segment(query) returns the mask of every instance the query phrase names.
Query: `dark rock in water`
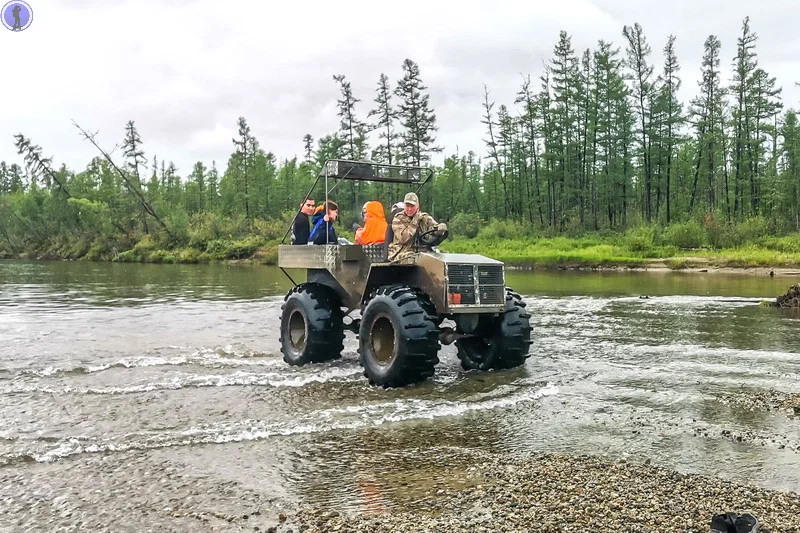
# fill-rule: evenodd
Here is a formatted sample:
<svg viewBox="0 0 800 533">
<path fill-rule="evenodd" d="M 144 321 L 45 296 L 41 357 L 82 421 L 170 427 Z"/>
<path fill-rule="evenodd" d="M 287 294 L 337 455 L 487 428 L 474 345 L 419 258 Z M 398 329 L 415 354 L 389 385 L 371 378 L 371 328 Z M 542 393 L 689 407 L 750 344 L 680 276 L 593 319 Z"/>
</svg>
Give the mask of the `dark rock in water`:
<svg viewBox="0 0 800 533">
<path fill-rule="evenodd" d="M 787 293 L 781 296 L 777 297 L 775 303 L 774 302 L 775 307 L 786 308 L 800 308 L 800 284 L 796 284 L 789 287 Z"/>
</svg>

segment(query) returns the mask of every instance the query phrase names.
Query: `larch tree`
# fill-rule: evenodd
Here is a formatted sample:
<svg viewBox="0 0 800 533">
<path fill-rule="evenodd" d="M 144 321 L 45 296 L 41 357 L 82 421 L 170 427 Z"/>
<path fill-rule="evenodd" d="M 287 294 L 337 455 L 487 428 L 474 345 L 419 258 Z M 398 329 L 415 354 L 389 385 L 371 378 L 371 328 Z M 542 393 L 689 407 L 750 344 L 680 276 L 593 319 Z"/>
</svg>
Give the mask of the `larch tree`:
<svg viewBox="0 0 800 533">
<path fill-rule="evenodd" d="M 565 31 L 561 31 L 558 42 L 554 49 L 554 57 L 551 61 L 552 90 L 553 94 L 552 124 L 553 142 L 551 146 L 552 152 L 558 163 L 557 184 L 554 194 L 559 200 L 554 219 L 560 229 L 564 228 L 566 210 L 573 202 L 579 174 L 577 170 L 577 144 L 574 139 L 577 129 L 577 118 L 580 95 L 578 61 L 571 43 L 571 38 Z"/>
<path fill-rule="evenodd" d="M 307 133 L 303 138 L 304 150 L 304 162 L 311 162 L 314 157 L 314 151 L 313 144 L 314 140 L 312 135 Z"/>
<path fill-rule="evenodd" d="M 242 184 L 241 198 L 245 209 L 245 217 L 248 221 L 251 217 L 250 208 L 250 196 L 249 185 L 252 178 L 255 159 L 255 152 L 258 148 L 257 143 L 245 118 L 240 116 L 237 121 L 238 131 L 238 138 L 234 138 L 233 142 L 235 149 L 235 159 L 237 166 L 237 182 Z"/>
<path fill-rule="evenodd" d="M 403 128 L 400 138 L 401 159 L 407 164 L 417 166 L 430 161 L 432 153 L 441 152 L 442 148 L 436 145 L 435 133 L 438 129 L 436 125 L 436 116 L 430 104 L 430 95 L 426 92 L 427 88 L 422 81 L 419 66 L 409 58 L 403 62 L 403 76 L 399 81 L 394 93 L 399 99 L 397 110 L 398 119 Z"/>
<path fill-rule="evenodd" d="M 651 49 L 639 23 L 635 23 L 633 27 L 624 25 L 623 35 L 627 41 L 627 65 L 630 70 L 633 90 L 632 95 L 635 100 L 639 122 L 640 146 L 644 178 L 643 199 L 643 208 L 645 220 L 650 223 L 652 216 L 652 176 L 650 126 L 653 85 L 652 79 L 653 67 L 648 61 Z"/>
<path fill-rule="evenodd" d="M 339 84 L 340 92 L 340 97 L 337 101 L 338 113 L 340 122 L 338 135 L 342 142 L 341 150 L 344 159 L 360 161 L 366 159 L 367 147 L 366 137 L 368 126 L 358 118 L 355 107 L 361 100 L 354 96 L 351 85 L 344 75 L 334 75 L 333 79 Z M 359 200 L 359 184 L 355 181 L 349 181 L 350 204 L 354 213 L 360 213 Z"/>
<path fill-rule="evenodd" d="M 131 176 L 132 185 L 142 191 L 142 181 L 141 171 L 146 170 L 147 161 L 142 148 L 143 143 L 133 120 L 127 122 L 125 129 L 125 137 L 123 143 L 123 152 L 125 159 L 125 167 Z M 147 213 L 143 206 L 140 213 L 140 219 L 145 233 L 149 233 L 149 227 L 147 223 Z"/>
<path fill-rule="evenodd" d="M 665 58 L 664 66 L 658 99 L 658 105 L 661 111 L 663 132 L 660 136 L 663 143 L 662 156 L 666 161 L 664 175 L 665 187 L 666 221 L 668 225 L 671 221 L 672 172 L 675 149 L 679 142 L 679 132 L 683 122 L 682 105 L 678 98 L 677 93 L 681 86 L 681 80 L 678 74 L 680 67 L 675 51 L 675 35 L 670 35 L 663 50 Z"/>
<path fill-rule="evenodd" d="M 375 122 L 370 129 L 378 131 L 378 138 L 382 140 L 380 141 L 373 152 L 373 156 L 376 161 L 380 163 L 393 164 L 396 162 L 396 143 L 398 138 L 398 134 L 395 130 L 395 122 L 397 119 L 397 112 L 393 107 L 391 102 L 392 92 L 388 78 L 383 72 L 380 76 L 376 90 L 376 96 L 374 101 L 377 107 L 369 112 L 368 117 L 375 117 Z"/>
<path fill-rule="evenodd" d="M 753 78 L 757 65 L 755 46 L 757 36 L 750 28 L 748 16 L 743 20 L 741 36 L 737 38 L 737 53 L 733 63 L 733 78 L 730 89 L 735 101 L 732 115 L 734 142 L 734 217 L 741 216 L 744 206 L 745 200 L 744 196 L 745 186 L 749 185 L 750 209 L 755 214 L 756 204 L 755 179 L 751 171 L 752 166 L 749 156 L 749 149 L 751 145 L 752 127 L 752 105 L 751 101 Z"/>
<path fill-rule="evenodd" d="M 529 75 L 524 80 L 520 90 L 516 95 L 515 104 L 523 104 L 523 111 L 520 119 L 523 130 L 523 137 L 527 153 L 526 157 L 527 163 L 527 182 L 533 181 L 532 188 L 528 195 L 530 222 L 533 223 L 535 219 L 535 214 L 538 214 L 539 223 L 544 226 L 544 218 L 542 209 L 539 167 L 540 168 L 538 141 L 541 128 L 539 124 L 536 96 L 531 85 L 531 79 Z"/>
<path fill-rule="evenodd" d="M 697 151 L 688 210 L 692 212 L 698 197 L 700 183 L 705 183 L 707 208 L 709 212 L 714 210 L 716 200 L 715 185 L 718 181 L 717 174 L 719 167 L 725 165 L 724 138 L 722 127 L 724 123 L 724 90 L 721 86 L 720 65 L 720 55 L 721 43 L 715 35 L 709 35 L 704 44 L 705 49 L 701 64 L 702 71 L 698 95 L 692 102 L 690 114 L 695 130 Z M 729 203 L 727 184 L 723 185 L 723 196 L 727 210 Z"/>
</svg>

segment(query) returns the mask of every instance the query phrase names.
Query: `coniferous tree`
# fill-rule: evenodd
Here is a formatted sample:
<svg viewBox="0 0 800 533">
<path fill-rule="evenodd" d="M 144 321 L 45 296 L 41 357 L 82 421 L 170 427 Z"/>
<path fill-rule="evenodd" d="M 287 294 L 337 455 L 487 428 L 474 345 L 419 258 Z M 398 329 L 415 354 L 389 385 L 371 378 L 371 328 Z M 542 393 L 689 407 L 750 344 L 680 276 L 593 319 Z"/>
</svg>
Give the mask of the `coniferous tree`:
<svg viewBox="0 0 800 533">
<path fill-rule="evenodd" d="M 128 122 L 125 129 L 126 133 L 124 142 L 123 143 L 124 155 L 126 159 L 126 166 L 135 181 L 136 186 L 141 187 L 141 183 L 140 168 L 146 168 L 147 160 L 141 147 L 143 143 L 133 120 Z"/>
<path fill-rule="evenodd" d="M 574 182 L 577 175 L 576 143 L 574 137 L 577 130 L 576 119 L 577 121 L 579 92 L 576 88 L 578 84 L 578 60 L 571 45 L 571 38 L 565 31 L 561 31 L 559 41 L 554 49 L 554 57 L 551 61 L 551 67 L 553 98 L 553 130 L 555 143 L 551 145 L 558 164 L 557 185 L 554 190 L 554 196 L 559 199 L 554 216 L 560 229 L 564 228 L 566 211 L 572 198 L 566 198 L 577 189 Z"/>
<path fill-rule="evenodd" d="M 711 35 L 705 41 L 705 50 L 702 61 L 702 77 L 699 83 L 699 94 L 692 102 L 691 114 L 696 132 L 697 144 L 697 152 L 689 204 L 689 214 L 693 210 L 699 191 L 699 184 L 706 183 L 708 210 L 713 210 L 715 205 L 715 184 L 718 180 L 717 175 L 719 167 L 725 164 L 723 127 L 724 121 L 724 91 L 721 86 L 719 69 L 721 44 L 717 36 Z M 729 203 L 727 184 L 723 193 L 727 211 Z"/>
<path fill-rule="evenodd" d="M 125 167 L 130 174 L 133 185 L 142 191 L 142 180 L 140 174 L 140 169 L 145 169 L 147 163 L 142 146 L 142 141 L 138 131 L 135 126 L 134 121 L 128 121 L 125 128 L 125 138 L 123 144 L 123 152 L 125 159 Z M 144 229 L 145 233 L 149 233 L 149 228 L 147 222 L 147 213 L 143 206 L 140 212 L 140 219 Z M 136 201 L 132 199 L 132 202 Z"/>
<path fill-rule="evenodd" d="M 355 109 L 356 104 L 362 101 L 353 95 L 351 84 L 343 75 L 334 75 L 333 79 L 340 85 L 341 97 L 337 102 L 340 124 L 339 135 L 343 143 L 343 157 L 350 160 L 362 160 L 366 158 L 367 147 L 366 143 L 367 125 L 358 119 Z"/>
<path fill-rule="evenodd" d="M 784 119 L 781 134 L 783 141 L 781 148 L 781 172 L 782 176 L 780 204 L 794 229 L 800 231 L 800 122 L 795 111 L 788 111 Z"/>
<path fill-rule="evenodd" d="M 652 182 L 650 125 L 653 84 L 651 79 L 653 72 L 653 67 L 647 62 L 651 49 L 643 33 L 642 27 L 636 22 L 633 27 L 627 26 L 623 27 L 623 34 L 627 41 L 627 65 L 631 72 L 631 76 L 633 89 L 632 94 L 635 100 L 639 122 L 640 146 L 644 178 L 643 199 L 643 210 L 646 221 L 650 223 L 652 216 Z"/>
<path fill-rule="evenodd" d="M 754 181 L 752 207 L 754 214 L 762 213 L 762 199 L 769 199 L 774 195 L 772 182 L 766 183 L 765 168 L 767 164 L 766 157 L 767 153 L 765 145 L 771 141 L 773 151 L 777 146 L 777 141 L 775 137 L 777 133 L 776 119 L 783 106 L 780 100 L 781 89 L 776 87 L 776 77 L 770 77 L 764 69 L 758 68 L 753 74 L 751 82 L 752 92 L 750 101 L 752 108 L 751 115 L 754 129 L 752 141 L 748 144 L 748 157 L 751 163 L 750 173 Z"/>
<path fill-rule="evenodd" d="M 0 161 L 0 195 L 9 194 L 11 193 L 10 174 L 5 161 Z"/>
<path fill-rule="evenodd" d="M 255 158 L 255 151 L 257 148 L 257 143 L 255 139 L 251 134 L 251 130 L 244 117 L 239 117 L 237 122 L 239 139 L 233 139 L 233 143 L 236 149 L 234 160 L 237 168 L 237 185 L 241 181 L 243 192 L 241 196 L 245 210 L 245 218 L 250 220 L 250 204 L 249 183 L 252 177 Z"/>
<path fill-rule="evenodd" d="M 65 186 L 54 174 L 51 168 L 52 158 L 43 156 L 41 147 L 37 145 L 32 144 L 31 140 L 25 137 L 21 134 L 15 135 L 16 145 L 19 154 L 24 155 L 25 162 L 33 183 L 37 175 L 45 174 L 52 178 L 53 181 L 57 183 L 59 189 L 64 193 L 67 198 L 71 196 Z M 19 167 L 14 164 L 12 170 L 12 188 L 21 181 Z"/>
<path fill-rule="evenodd" d="M 558 147 L 560 143 L 554 138 L 557 132 L 551 112 L 551 102 L 550 67 L 545 65 L 544 73 L 540 77 L 542 84 L 537 100 L 542 119 L 542 130 L 544 150 L 543 154 L 548 194 L 548 226 L 557 226 L 557 221 L 555 176 L 556 162 L 559 157 Z"/>
<path fill-rule="evenodd" d="M 216 210 L 218 203 L 219 189 L 218 191 L 219 183 L 219 173 L 216 166 L 216 162 L 212 160 L 212 164 L 207 176 L 207 184 L 205 198 L 205 204 L 209 210 L 213 211 Z"/>
<path fill-rule="evenodd" d="M 203 211 L 205 208 L 206 184 L 206 179 L 207 169 L 201 161 L 197 161 L 193 167 L 192 171 L 188 177 L 188 181 L 185 186 L 184 199 L 185 205 L 187 212 L 192 213 Z"/>
<path fill-rule="evenodd" d="M 340 85 L 341 98 L 337 100 L 338 114 L 340 119 L 339 136 L 342 142 L 341 149 L 344 159 L 360 161 L 366 159 L 367 143 L 366 139 L 367 125 L 358 119 L 355 108 L 356 104 L 361 101 L 353 95 L 350 82 L 346 80 L 345 75 L 334 75 L 333 79 Z M 360 184 L 354 181 L 349 181 L 350 204 L 353 213 L 360 212 L 359 204 L 359 188 Z"/>
<path fill-rule="evenodd" d="M 661 158 L 666 160 L 664 176 L 665 182 L 666 224 L 671 223 L 671 194 L 672 174 L 675 149 L 679 141 L 678 133 L 683 122 L 682 113 L 682 105 L 677 96 L 678 91 L 681 85 L 681 79 L 677 76 L 680 68 L 675 51 L 675 35 L 670 35 L 664 49 L 665 62 L 662 77 L 662 81 L 658 97 L 658 106 L 661 111 L 663 132 L 660 136 L 663 142 L 663 152 Z"/>
<path fill-rule="evenodd" d="M 436 140 L 434 134 L 437 130 L 436 121 L 436 116 L 430 105 L 430 95 L 425 92 L 427 88 L 422 82 L 419 66 L 410 59 L 406 59 L 403 64 L 403 76 L 399 81 L 394 93 L 400 100 L 397 110 L 399 120 L 404 129 L 400 135 L 401 143 L 400 148 L 402 160 L 408 165 L 421 166 L 423 162 L 430 161 L 431 153 L 441 152 L 442 148 L 435 144 Z"/>
<path fill-rule="evenodd" d="M 484 84 L 484 110 L 485 114 L 482 122 L 487 128 L 487 138 L 483 141 L 486 145 L 489 157 L 494 163 L 492 179 L 499 179 L 503 185 L 502 197 L 503 195 L 503 211 L 502 216 L 507 217 L 509 213 L 505 188 L 505 166 L 501 159 L 498 137 L 499 124 L 495 120 L 492 111 L 494 106 L 494 102 L 489 102 L 488 94 L 489 94 L 488 88 Z M 496 206 L 498 202 L 499 191 L 495 188 L 492 192 L 492 196 Z M 496 216 L 501 216 L 496 210 L 495 212 Z"/>
<path fill-rule="evenodd" d="M 12 163 L 10 166 L 8 171 L 9 175 L 9 184 L 11 193 L 24 192 L 25 190 L 25 184 L 23 178 L 23 173 L 21 167 L 15 163 Z"/>
<path fill-rule="evenodd" d="M 311 134 L 307 134 L 303 137 L 304 149 L 304 160 L 309 163 L 313 157 L 313 138 Z"/>
<path fill-rule="evenodd" d="M 523 104 L 523 113 L 520 119 L 523 130 L 523 137 L 525 144 L 527 168 L 527 182 L 532 179 L 533 183 L 528 196 L 530 223 L 534 222 L 535 214 L 538 214 L 539 223 L 543 226 L 544 220 L 541 201 L 539 147 L 539 137 L 541 133 L 541 127 L 539 123 L 539 114 L 535 95 L 531 86 L 531 78 L 527 75 L 520 90 L 517 94 L 515 104 Z"/>
<path fill-rule="evenodd" d="M 742 26 L 742 34 L 737 40 L 737 53 L 733 65 L 734 73 L 730 90 L 734 97 L 735 103 L 732 115 L 733 123 L 734 147 L 734 217 L 737 217 L 744 208 L 744 192 L 746 184 L 749 184 L 751 210 L 755 211 L 755 179 L 751 172 L 752 165 L 749 156 L 748 148 L 751 144 L 752 112 L 751 100 L 753 75 L 757 67 L 757 62 L 755 50 L 756 34 L 750 30 L 749 17 L 745 17 Z"/>
<path fill-rule="evenodd" d="M 396 162 L 395 147 L 398 135 L 395 129 L 395 122 L 397 118 L 397 112 L 393 107 L 391 102 L 392 92 L 389 83 L 388 77 L 382 73 L 379 79 L 375 101 L 377 108 L 369 112 L 368 117 L 376 117 L 377 119 L 371 129 L 379 131 L 378 137 L 380 141 L 373 152 L 373 156 L 376 161 L 380 163 L 392 164 Z"/>
</svg>

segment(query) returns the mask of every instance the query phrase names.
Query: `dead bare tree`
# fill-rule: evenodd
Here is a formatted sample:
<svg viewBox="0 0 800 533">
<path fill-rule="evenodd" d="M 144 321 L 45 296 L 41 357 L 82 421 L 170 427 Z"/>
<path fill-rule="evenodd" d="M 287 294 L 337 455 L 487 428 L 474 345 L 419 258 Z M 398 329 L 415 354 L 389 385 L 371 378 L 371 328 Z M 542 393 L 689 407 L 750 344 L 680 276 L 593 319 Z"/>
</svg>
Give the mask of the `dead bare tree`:
<svg viewBox="0 0 800 533">
<path fill-rule="evenodd" d="M 133 184 L 129 178 L 114 162 L 108 153 L 99 146 L 95 139 L 96 133 L 93 134 L 86 131 L 82 128 L 73 120 L 73 124 L 81 133 L 83 138 L 93 144 L 109 163 L 112 167 L 120 176 L 128 189 L 137 199 L 145 212 L 153 217 L 167 233 L 172 238 L 172 234 L 164 221 L 158 215 L 155 210 L 139 189 Z"/>
</svg>

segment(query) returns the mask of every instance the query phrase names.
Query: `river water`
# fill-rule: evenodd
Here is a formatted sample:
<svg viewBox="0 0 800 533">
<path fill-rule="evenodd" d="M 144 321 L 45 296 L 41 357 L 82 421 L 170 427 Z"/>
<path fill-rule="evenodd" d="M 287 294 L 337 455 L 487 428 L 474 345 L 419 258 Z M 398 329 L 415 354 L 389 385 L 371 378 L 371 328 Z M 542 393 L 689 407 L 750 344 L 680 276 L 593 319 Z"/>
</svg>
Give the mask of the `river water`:
<svg viewBox="0 0 800 533">
<path fill-rule="evenodd" d="M 356 341 L 349 333 L 341 361 L 298 368 L 284 365 L 279 352 L 278 330 L 282 297 L 291 285 L 277 268 L 260 266 L 0 262 L 0 517 L 0 531 L 92 527 L 137 531 L 193 528 L 196 521 L 180 516 L 190 511 L 240 515 L 257 509 L 287 511 L 300 502 L 317 504 L 346 512 L 420 507 L 441 488 L 459 488 L 474 450 L 528 452 L 551 451 L 643 460 L 684 472 L 709 474 L 770 488 L 796 490 L 800 487 L 800 424 L 782 413 L 737 409 L 724 399 L 758 390 L 800 393 L 800 318 L 794 313 L 758 306 L 759 301 L 785 292 L 792 279 L 715 274 L 645 273 L 507 273 L 508 284 L 524 295 L 533 318 L 533 355 L 524 367 L 504 372 L 462 372 L 452 346 L 443 347 L 435 378 L 421 385 L 394 391 L 370 387 L 357 362 Z"/>
</svg>

